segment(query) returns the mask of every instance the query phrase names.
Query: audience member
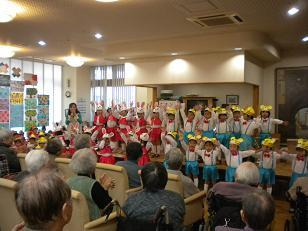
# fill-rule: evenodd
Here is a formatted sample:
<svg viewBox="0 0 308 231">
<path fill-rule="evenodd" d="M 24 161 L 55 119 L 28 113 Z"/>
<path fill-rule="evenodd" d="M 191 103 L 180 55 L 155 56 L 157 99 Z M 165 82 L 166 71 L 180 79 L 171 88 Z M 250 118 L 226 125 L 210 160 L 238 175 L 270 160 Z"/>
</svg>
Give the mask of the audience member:
<svg viewBox="0 0 308 231">
<path fill-rule="evenodd" d="M 17 157 L 17 153 L 12 149 L 11 148 L 13 141 L 13 137 L 12 133 L 5 129 L 0 129 L 0 155 L 3 157 L 0 159 L 6 159 L 8 166 L 9 173 L 17 173 L 21 171 L 21 169 L 19 161 Z M 1 161 L 0 165 L 2 163 Z"/>
<path fill-rule="evenodd" d="M 62 231 L 64 226 L 70 221 L 72 214 L 72 210 L 71 191 L 68 185 L 54 172 L 43 168 L 39 171 L 31 174 L 18 183 L 15 193 L 16 208 L 23 219 L 24 224 L 17 225 L 14 230 L 35 230 L 58 231 Z"/>
<path fill-rule="evenodd" d="M 79 134 L 75 137 L 74 142 L 74 146 L 76 151 L 84 148 L 90 148 L 91 146 L 91 137 L 87 134 Z"/>
<path fill-rule="evenodd" d="M 94 176 L 97 158 L 93 151 L 88 148 L 77 150 L 69 164 L 70 168 L 78 175 L 72 177 L 68 179 L 68 185 L 74 190 L 81 192 L 85 197 L 87 201 L 91 220 L 98 219 L 101 215 L 100 209 L 105 208 L 112 200 L 108 194 L 108 190 L 114 186 L 114 184 L 110 178 L 106 175 L 102 175 L 99 180 L 99 182 L 95 180 L 95 176 Z"/>
<path fill-rule="evenodd" d="M 296 195 L 297 189 L 299 186 L 301 190 L 300 191 L 307 196 L 308 196 L 308 176 L 304 176 L 306 177 L 299 177 L 294 183 L 288 191 L 288 193 L 293 201 L 295 201 L 297 198 L 297 193 Z"/>
<path fill-rule="evenodd" d="M 49 158 L 48 152 L 47 152 L 44 150 L 39 149 L 37 150 L 33 150 L 28 153 L 25 158 L 25 163 L 28 171 L 31 172 L 35 172 L 37 171 L 49 162 L 50 159 Z"/>
<path fill-rule="evenodd" d="M 198 192 L 199 192 L 199 190 L 195 185 L 193 181 L 188 177 L 184 175 L 183 174 L 181 171 L 182 164 L 184 159 L 184 156 L 180 149 L 176 148 L 173 148 L 169 150 L 170 151 L 166 154 L 168 157 L 167 162 L 168 166 L 168 170 L 167 168 L 168 173 L 174 174 L 180 176 L 181 178 L 184 190 L 184 198 L 188 197 Z"/>
<path fill-rule="evenodd" d="M 215 231 L 238 231 L 242 230 L 247 231 L 262 231 L 269 230 L 269 227 L 272 222 L 274 218 L 275 212 L 275 206 L 274 201 L 270 195 L 266 191 L 260 190 L 256 190 L 243 198 L 241 214 L 242 219 L 246 226 L 244 229 L 234 229 L 232 228 L 219 226 L 215 228 Z"/>
<path fill-rule="evenodd" d="M 138 165 L 138 160 L 142 155 L 142 147 L 140 143 L 134 142 L 132 142 L 127 145 L 126 150 L 127 160 L 125 161 L 120 161 L 116 163 L 116 165 L 121 166 L 125 168 L 127 172 L 129 181 L 129 187 L 131 188 L 135 188 L 141 186 L 140 177 L 138 173 L 140 169 Z"/>
<path fill-rule="evenodd" d="M 185 211 L 185 206 L 183 198 L 178 194 L 174 192 L 166 190 L 165 189 L 168 179 L 167 171 L 163 165 L 156 162 L 145 165 L 141 171 L 141 176 L 144 190 L 129 197 L 123 206 L 123 210 L 126 215 L 128 219 L 144 221 L 153 221 L 157 212 L 163 205 L 167 207 L 169 215 L 170 223 L 174 226 L 174 230 L 180 230 L 183 222 Z"/>
<path fill-rule="evenodd" d="M 214 195 L 220 195 L 228 199 L 229 199 L 240 202 L 246 194 L 254 191 L 258 185 L 259 181 L 259 171 L 257 167 L 254 163 L 250 162 L 245 162 L 241 164 L 240 164 L 238 168 L 236 169 L 235 178 L 235 182 L 220 182 L 214 185 L 209 194 L 214 193 Z"/>
<path fill-rule="evenodd" d="M 48 152 L 49 156 L 50 159 L 53 160 L 57 157 L 61 155 L 64 147 L 63 147 L 62 143 L 59 139 L 55 138 L 48 140 L 47 145 L 45 149 Z"/>
</svg>

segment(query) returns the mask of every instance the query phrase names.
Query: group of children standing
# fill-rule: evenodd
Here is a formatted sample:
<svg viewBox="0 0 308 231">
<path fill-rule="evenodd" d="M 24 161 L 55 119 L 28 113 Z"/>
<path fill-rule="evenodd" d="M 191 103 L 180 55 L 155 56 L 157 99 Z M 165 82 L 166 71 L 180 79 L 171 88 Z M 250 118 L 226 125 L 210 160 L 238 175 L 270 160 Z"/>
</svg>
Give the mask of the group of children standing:
<svg viewBox="0 0 308 231">
<path fill-rule="evenodd" d="M 196 106 L 185 113 L 185 104 L 179 102 L 172 108 L 156 103 L 152 105 L 138 104 L 135 108 L 124 105 L 114 105 L 106 111 L 104 107 L 104 102 L 90 104 L 94 113 L 93 127 L 82 127 L 78 122 L 80 117 L 77 107 L 73 105 L 67 118 L 68 132 L 73 138 L 79 128 L 90 135 L 101 163 L 115 164 L 114 152 L 125 151 L 125 147 L 128 142 L 141 142 L 143 154 L 138 163 L 141 167 L 150 161 L 150 153 L 154 158 L 163 153 L 167 153 L 172 147 L 181 147 L 185 153 L 186 161 L 185 169 L 186 175 L 191 177 L 198 187 L 199 163 L 202 158 L 203 165 L 203 175 L 205 191 L 218 180 L 217 160 L 224 159 L 227 165 L 225 181 L 232 182 L 237 168 L 246 157 L 253 156 L 259 160 L 260 174 L 260 185 L 265 188 L 271 193 L 272 186 L 275 182 L 275 174 L 276 162 L 279 158 L 292 159 L 292 175 L 290 185 L 294 182 L 296 178 L 308 174 L 307 163 L 308 141 L 299 140 L 295 154 L 289 154 L 285 148 L 274 152 L 275 140 L 272 136 L 276 125 L 283 125 L 287 126 L 287 122 L 270 117 L 271 106 L 260 105 L 260 116 L 256 117 L 254 109 L 250 107 L 242 109 L 238 106 L 232 106 L 230 110 L 223 108 L 216 108 Z M 168 168 L 167 161 L 164 165 Z M 258 135 L 259 141 L 255 140 Z"/>
</svg>

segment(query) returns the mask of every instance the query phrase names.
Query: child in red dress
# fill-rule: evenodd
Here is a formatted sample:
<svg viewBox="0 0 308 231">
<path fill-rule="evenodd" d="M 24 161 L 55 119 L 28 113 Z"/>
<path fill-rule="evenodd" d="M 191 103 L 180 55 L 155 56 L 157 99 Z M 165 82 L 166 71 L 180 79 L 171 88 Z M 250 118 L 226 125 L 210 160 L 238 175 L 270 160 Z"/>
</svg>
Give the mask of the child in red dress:
<svg viewBox="0 0 308 231">
<path fill-rule="evenodd" d="M 99 161 L 97 162 L 101 163 L 110 164 L 114 165 L 116 161 L 115 160 L 114 156 L 112 155 L 113 151 L 111 146 L 110 143 L 110 139 L 115 135 L 112 133 L 106 133 L 103 135 L 103 139 L 99 145 L 100 152 L 99 150 L 97 154 L 99 157 L 100 155 Z"/>
<path fill-rule="evenodd" d="M 140 136 L 140 140 L 142 147 L 143 154 L 142 155 L 138 162 L 139 167 L 140 166 L 143 166 L 150 162 L 149 151 L 150 153 L 152 145 L 149 141 L 149 137 L 148 133 L 142 133 Z"/>
<path fill-rule="evenodd" d="M 150 139 L 153 145 L 152 152 L 153 150 L 154 155 L 158 157 L 160 155 L 161 143 L 161 137 L 162 129 L 161 131 L 162 123 L 162 122 L 160 118 L 160 110 L 157 106 L 156 108 L 154 108 L 151 114 L 151 124 Z"/>
</svg>

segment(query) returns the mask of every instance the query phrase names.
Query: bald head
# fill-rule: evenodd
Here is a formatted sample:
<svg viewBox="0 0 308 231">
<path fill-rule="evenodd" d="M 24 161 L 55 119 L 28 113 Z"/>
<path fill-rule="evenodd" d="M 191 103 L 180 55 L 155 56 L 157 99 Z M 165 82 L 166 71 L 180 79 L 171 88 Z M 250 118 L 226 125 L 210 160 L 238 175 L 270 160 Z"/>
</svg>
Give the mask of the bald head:
<svg viewBox="0 0 308 231">
<path fill-rule="evenodd" d="M 257 167 L 254 163 L 250 162 L 245 162 L 241 164 L 240 165 L 236 170 L 235 177 L 235 181 L 239 183 L 245 184 L 253 186 L 257 186 L 259 182 L 259 171 Z"/>
</svg>

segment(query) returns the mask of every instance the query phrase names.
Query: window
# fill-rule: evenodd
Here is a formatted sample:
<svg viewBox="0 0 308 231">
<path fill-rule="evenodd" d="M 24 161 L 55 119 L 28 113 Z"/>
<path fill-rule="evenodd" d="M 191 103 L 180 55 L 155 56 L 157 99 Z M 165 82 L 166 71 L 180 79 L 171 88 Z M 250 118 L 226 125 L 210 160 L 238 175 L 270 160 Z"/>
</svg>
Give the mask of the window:
<svg viewBox="0 0 308 231">
<path fill-rule="evenodd" d="M 91 101 L 99 102 L 103 100 L 105 103 L 105 107 L 110 107 L 113 99 L 115 104 L 120 104 L 125 101 L 129 105 L 132 101 L 135 105 L 136 97 L 136 86 L 128 86 L 124 85 L 125 71 L 124 65 L 122 64 L 120 65 L 112 65 L 106 66 L 94 67 L 91 72 L 92 76 L 91 79 Z"/>
<path fill-rule="evenodd" d="M 39 95 L 49 95 L 49 126 L 47 126 L 47 129 L 53 129 L 53 124 L 62 120 L 62 66 L 26 60 L 14 59 L 0 59 L 0 63 L 7 63 L 9 66 L 9 75 L 11 76 L 11 80 L 20 80 L 22 79 L 12 76 L 12 68 L 21 68 L 21 78 L 24 73 L 34 74 L 37 75 L 38 83 L 36 87 Z M 12 127 L 10 128 L 17 131 L 24 129 L 23 127 Z M 25 86 L 25 92 L 27 87 L 33 87 L 31 86 Z"/>
</svg>

